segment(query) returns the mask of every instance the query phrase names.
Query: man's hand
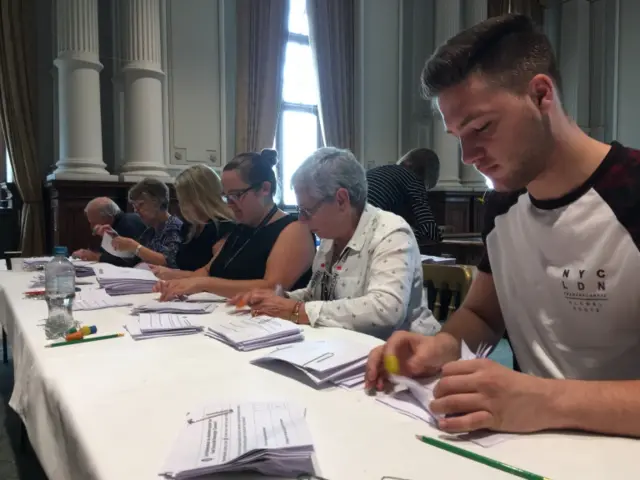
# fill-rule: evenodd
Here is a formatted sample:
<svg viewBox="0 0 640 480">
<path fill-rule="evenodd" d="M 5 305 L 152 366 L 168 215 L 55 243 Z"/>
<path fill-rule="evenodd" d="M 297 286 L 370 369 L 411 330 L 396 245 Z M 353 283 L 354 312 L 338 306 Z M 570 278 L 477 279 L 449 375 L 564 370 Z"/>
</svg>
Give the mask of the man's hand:
<svg viewBox="0 0 640 480">
<path fill-rule="evenodd" d="M 124 237 L 115 237 L 112 241 L 112 245 L 116 250 L 126 252 L 134 252 L 140 244 L 135 240 L 130 238 Z"/>
<path fill-rule="evenodd" d="M 430 407 L 434 414 L 456 415 L 439 421 L 439 428 L 450 433 L 466 432 L 482 429 L 522 433 L 538 431 L 552 427 L 549 407 L 555 396 L 552 391 L 553 381 L 516 372 L 488 359 L 455 361 L 442 366 L 441 377 L 434 391 L 435 400 L 431 402 Z"/>
<path fill-rule="evenodd" d="M 415 333 L 400 331 L 393 334 L 385 344 L 376 348 L 370 352 L 366 368 L 365 383 L 366 389 L 384 390 L 387 373 L 383 366 L 385 358 L 393 357 L 397 359 L 400 375 L 411 377 L 431 376 L 437 373 L 445 363 L 458 359 L 460 355 L 460 346 L 457 340 L 448 334 L 442 333 L 435 336 L 425 336 Z"/>
<path fill-rule="evenodd" d="M 86 249 L 81 249 L 74 252 L 73 252 L 72 256 L 78 259 L 85 261 L 96 261 L 96 262 L 100 260 L 100 254 Z"/>
<path fill-rule="evenodd" d="M 181 279 L 165 281 L 163 280 L 157 282 L 153 289 L 153 291 L 161 294 L 159 300 L 162 301 L 170 301 L 183 296 L 204 291 L 200 283 L 203 278 L 187 278 L 185 279 Z"/>
</svg>

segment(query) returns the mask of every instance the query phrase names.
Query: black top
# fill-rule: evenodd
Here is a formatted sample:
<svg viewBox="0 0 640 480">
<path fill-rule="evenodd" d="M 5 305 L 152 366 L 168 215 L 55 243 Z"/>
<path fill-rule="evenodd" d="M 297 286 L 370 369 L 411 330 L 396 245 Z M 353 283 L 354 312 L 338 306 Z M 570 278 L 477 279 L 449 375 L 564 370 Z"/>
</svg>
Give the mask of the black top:
<svg viewBox="0 0 640 480">
<path fill-rule="evenodd" d="M 188 235 L 191 227 L 189 223 L 184 223 L 182 229 L 182 237 L 184 241 L 180 246 L 176 258 L 177 268 L 181 270 L 194 271 L 207 265 L 212 257 L 212 249 L 216 242 L 228 234 L 233 228 L 233 222 L 225 221 L 219 221 L 217 226 L 215 222 L 209 221 L 200 233 L 187 242 Z"/>
<path fill-rule="evenodd" d="M 233 280 L 250 280 L 263 279 L 266 271 L 266 264 L 271 251 L 281 232 L 290 224 L 296 220 L 291 215 L 287 215 L 257 230 L 245 225 L 237 225 L 230 234 L 221 251 L 211 265 L 209 276 Z M 306 287 L 311 277 L 311 268 L 290 288 L 294 290 Z"/>
<path fill-rule="evenodd" d="M 147 228 L 138 215 L 134 213 L 125 213 L 121 212 L 116 215 L 112 224 L 112 228 L 120 236 L 133 239 L 138 240 L 142 234 Z M 130 267 L 139 262 L 139 258 L 120 258 L 110 254 L 100 247 L 100 262 L 112 264 L 117 266 Z"/>
<path fill-rule="evenodd" d="M 370 204 L 383 210 L 389 211 L 403 217 L 412 228 L 419 244 L 441 241 L 441 235 L 429 205 L 426 187 L 417 175 L 402 165 L 390 164 L 375 167 L 367 171 L 368 200 Z"/>
</svg>

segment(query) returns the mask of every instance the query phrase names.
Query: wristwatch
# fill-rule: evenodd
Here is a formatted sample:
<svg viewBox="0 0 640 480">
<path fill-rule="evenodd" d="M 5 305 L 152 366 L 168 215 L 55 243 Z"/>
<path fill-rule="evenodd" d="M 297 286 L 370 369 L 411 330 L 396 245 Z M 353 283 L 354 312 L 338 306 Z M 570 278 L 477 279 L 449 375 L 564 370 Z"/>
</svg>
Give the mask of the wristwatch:
<svg viewBox="0 0 640 480">
<path fill-rule="evenodd" d="M 139 243 L 134 252 L 134 253 L 136 257 L 139 257 L 139 253 L 141 249 L 143 246 L 140 244 Z"/>
</svg>

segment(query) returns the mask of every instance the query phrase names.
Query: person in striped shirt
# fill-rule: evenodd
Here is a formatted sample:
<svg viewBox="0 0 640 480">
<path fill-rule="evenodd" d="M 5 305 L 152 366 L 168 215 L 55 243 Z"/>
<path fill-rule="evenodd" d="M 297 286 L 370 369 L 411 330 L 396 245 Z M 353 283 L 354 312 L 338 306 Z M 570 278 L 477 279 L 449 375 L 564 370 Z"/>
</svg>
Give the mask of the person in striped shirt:
<svg viewBox="0 0 640 480">
<path fill-rule="evenodd" d="M 409 151 L 395 164 L 384 165 L 373 168 L 367 171 L 368 192 L 368 202 L 374 206 L 396 214 L 404 218 L 412 228 L 419 245 L 426 245 L 441 241 L 441 234 L 429 205 L 427 190 L 433 188 L 438 181 L 440 164 L 437 154 L 430 149 L 420 148 Z"/>
</svg>

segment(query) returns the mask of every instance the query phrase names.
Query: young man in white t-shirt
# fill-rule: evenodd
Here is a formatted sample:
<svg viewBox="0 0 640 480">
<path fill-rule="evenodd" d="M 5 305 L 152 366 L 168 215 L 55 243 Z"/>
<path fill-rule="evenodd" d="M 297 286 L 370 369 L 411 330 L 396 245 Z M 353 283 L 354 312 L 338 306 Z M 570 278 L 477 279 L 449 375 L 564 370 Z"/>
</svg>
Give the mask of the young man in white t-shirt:
<svg viewBox="0 0 640 480">
<path fill-rule="evenodd" d="M 415 376 L 443 373 L 430 408 L 446 416 L 439 425 L 444 431 L 457 432 L 487 429 L 527 433 L 547 429 L 575 429 L 640 437 L 640 162 L 640 153 L 616 143 L 608 145 L 588 137 L 563 111 L 558 70 L 550 42 L 525 15 L 493 17 L 451 38 L 434 53 L 421 74 L 425 95 L 436 103 L 448 131 L 460 140 L 463 161 L 474 166 L 493 181 L 496 191 L 487 196 L 487 217 L 484 234 L 486 253 L 464 303 L 434 338 L 401 332 L 370 354 L 367 375 L 368 386 L 382 388 L 385 379 L 381 363 L 386 356 L 398 357 L 402 375 Z M 488 360 L 458 361 L 462 339 L 474 350 L 482 343 L 496 343 L 507 329 L 522 374 Z"/>
</svg>

